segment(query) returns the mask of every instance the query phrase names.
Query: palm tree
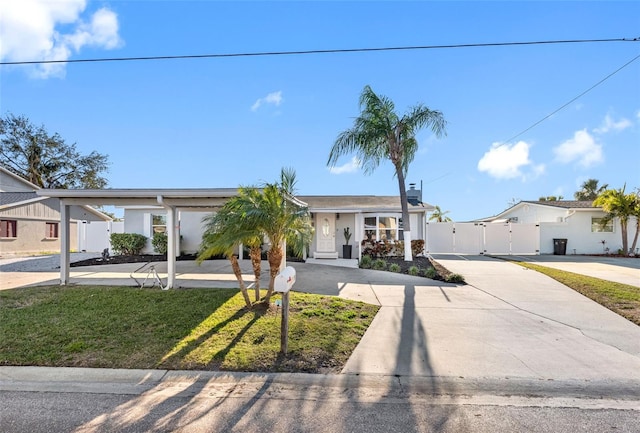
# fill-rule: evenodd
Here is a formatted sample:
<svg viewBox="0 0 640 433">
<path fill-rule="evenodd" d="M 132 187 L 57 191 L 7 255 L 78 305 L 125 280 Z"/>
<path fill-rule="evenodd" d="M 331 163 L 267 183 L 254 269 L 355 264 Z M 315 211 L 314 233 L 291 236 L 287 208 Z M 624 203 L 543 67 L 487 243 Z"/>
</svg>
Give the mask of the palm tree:
<svg viewBox="0 0 640 433">
<path fill-rule="evenodd" d="M 449 211 L 445 211 L 443 212 L 440 207 L 436 205 L 434 210 L 429 218 L 430 221 L 443 222 L 448 222 L 452 221 L 452 219 L 445 215 L 449 213 Z"/>
<path fill-rule="evenodd" d="M 603 207 L 602 208 L 606 215 L 602 222 L 603 225 L 617 217 L 620 221 L 622 240 L 622 249 L 624 254 L 628 254 L 628 221 L 630 217 L 635 215 L 638 210 L 638 197 L 635 193 L 626 194 L 625 191 L 626 185 L 617 190 L 609 189 L 604 191 L 593 201 L 593 206 Z"/>
<path fill-rule="evenodd" d="M 289 241 L 294 248 L 305 248 L 311 241 L 313 230 L 308 208 L 294 197 L 296 177 L 294 170 L 284 168 L 281 172 L 280 182 L 264 184 L 261 189 L 253 187 L 241 188 L 238 196 L 233 202 L 237 213 L 243 215 L 245 225 L 268 236 L 271 245 L 267 254 L 270 270 L 269 287 L 263 302 L 268 304 L 274 289 L 275 279 L 279 272 L 284 254 L 283 244 Z"/>
<path fill-rule="evenodd" d="M 336 140 L 330 152 L 327 165 L 333 167 L 341 156 L 355 153 L 365 173 L 369 174 L 379 166 L 382 160 L 387 159 L 393 164 L 398 182 L 401 203 L 404 239 L 404 257 L 406 261 L 412 261 L 410 220 L 406 195 L 405 176 L 418 148 L 418 143 L 414 135 L 423 127 L 429 127 L 438 138 L 444 135 L 446 122 L 441 112 L 432 110 L 421 104 L 416 105 L 401 117 L 396 114 L 394 103 L 386 96 L 377 96 L 368 84 L 363 90 L 359 102 L 361 113 L 355 120 L 352 128 L 342 132 Z"/>
<path fill-rule="evenodd" d="M 207 259 L 220 254 L 224 254 L 229 260 L 235 276 L 238 281 L 241 292 L 248 308 L 252 308 L 252 304 L 242 277 L 242 273 L 236 256 L 233 252 L 235 248 L 239 245 L 242 239 L 250 239 L 255 233 L 247 234 L 242 222 L 242 215 L 235 212 L 228 201 L 217 213 L 211 214 L 202 219 L 205 224 L 205 228 L 199 254 L 197 258 L 197 263 L 200 264 Z M 259 283 L 259 274 L 256 279 Z"/>
<path fill-rule="evenodd" d="M 636 230 L 630 251 L 631 252 L 635 251 L 638 239 L 640 232 L 640 188 L 638 188 L 635 193 L 635 198 L 636 202 L 632 212 L 632 216 L 634 216 L 636 220 Z"/>
<path fill-rule="evenodd" d="M 596 179 L 589 179 L 581 184 L 580 190 L 574 193 L 575 200 L 584 201 L 590 200 L 594 200 L 603 192 L 608 189 L 608 183 L 601 186 L 598 186 L 599 181 Z"/>
</svg>

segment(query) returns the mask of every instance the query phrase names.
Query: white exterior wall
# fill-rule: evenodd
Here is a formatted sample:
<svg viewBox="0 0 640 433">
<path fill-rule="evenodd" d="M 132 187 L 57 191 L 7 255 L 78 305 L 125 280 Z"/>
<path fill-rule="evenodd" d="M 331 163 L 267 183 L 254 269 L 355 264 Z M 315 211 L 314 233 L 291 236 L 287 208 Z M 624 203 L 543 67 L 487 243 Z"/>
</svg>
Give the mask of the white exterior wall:
<svg viewBox="0 0 640 433">
<path fill-rule="evenodd" d="M 211 212 L 189 211 L 179 211 L 180 231 L 180 242 L 179 253 L 194 254 L 198 252 L 202 239 L 202 235 L 204 231 L 204 225 L 201 220 L 206 216 L 211 214 Z"/>
</svg>

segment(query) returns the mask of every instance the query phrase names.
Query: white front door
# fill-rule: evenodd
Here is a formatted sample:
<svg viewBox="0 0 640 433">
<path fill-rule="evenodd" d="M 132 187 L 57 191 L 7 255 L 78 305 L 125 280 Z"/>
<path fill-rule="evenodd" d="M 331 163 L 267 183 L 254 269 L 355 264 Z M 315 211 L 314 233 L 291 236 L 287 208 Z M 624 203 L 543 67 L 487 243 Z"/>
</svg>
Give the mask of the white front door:
<svg viewBox="0 0 640 433">
<path fill-rule="evenodd" d="M 335 252 L 335 214 L 330 214 L 318 214 L 317 219 L 317 235 L 318 243 L 317 252 Z"/>
</svg>

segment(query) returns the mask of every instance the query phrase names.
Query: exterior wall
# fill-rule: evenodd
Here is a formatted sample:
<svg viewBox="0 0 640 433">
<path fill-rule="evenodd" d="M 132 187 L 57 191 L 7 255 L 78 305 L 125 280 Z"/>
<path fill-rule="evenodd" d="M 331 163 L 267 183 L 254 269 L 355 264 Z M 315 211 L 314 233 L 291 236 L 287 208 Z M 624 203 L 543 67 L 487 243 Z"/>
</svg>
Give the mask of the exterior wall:
<svg viewBox="0 0 640 433">
<path fill-rule="evenodd" d="M 191 211 L 181 211 L 179 216 L 180 224 L 180 245 L 179 249 L 181 253 L 190 254 L 196 254 L 199 250 L 204 230 L 204 225 L 201 220 L 206 216 L 211 214 L 211 212 Z"/>
<path fill-rule="evenodd" d="M 34 186 L 30 185 L 27 181 L 16 178 L 6 173 L 2 170 L 0 170 L 0 192 L 30 192 L 35 190 Z"/>
<path fill-rule="evenodd" d="M 60 250 L 60 238 L 52 239 L 46 237 L 46 222 L 58 222 L 54 220 L 20 219 L 14 218 L 17 222 L 17 238 L 0 238 L 0 253 L 4 254 L 11 253 L 58 253 Z M 70 249 L 77 252 L 77 222 L 70 222 Z M 59 226 L 59 236 L 61 235 Z"/>
<path fill-rule="evenodd" d="M 355 233 L 356 232 L 355 221 L 357 216 L 361 218 L 363 217 L 361 215 L 341 213 L 339 219 L 336 219 L 336 233 L 335 237 L 336 249 L 340 258 L 343 258 L 343 245 L 345 245 L 344 231 L 348 226 L 352 235 L 348 245 L 352 245 L 352 258 L 356 258 L 357 251 L 358 251 Z"/>
</svg>

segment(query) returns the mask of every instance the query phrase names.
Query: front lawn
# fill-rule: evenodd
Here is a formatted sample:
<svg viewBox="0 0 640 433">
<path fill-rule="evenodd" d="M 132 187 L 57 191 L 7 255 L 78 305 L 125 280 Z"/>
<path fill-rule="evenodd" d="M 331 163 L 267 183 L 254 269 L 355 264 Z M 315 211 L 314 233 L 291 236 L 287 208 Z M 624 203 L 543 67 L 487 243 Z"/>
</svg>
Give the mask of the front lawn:
<svg viewBox="0 0 640 433">
<path fill-rule="evenodd" d="M 341 369 L 380 307 L 333 297 L 296 293 L 290 295 L 289 352 L 287 356 L 280 355 L 280 308 L 246 310 L 241 294 L 235 289 L 187 289 L 164 291 L 156 289 L 136 289 L 123 287 L 85 286 L 66 287 L 52 286 L 0 291 L 0 365 L 72 366 L 77 367 L 194 369 L 210 370 L 335 372 Z"/>
</svg>

